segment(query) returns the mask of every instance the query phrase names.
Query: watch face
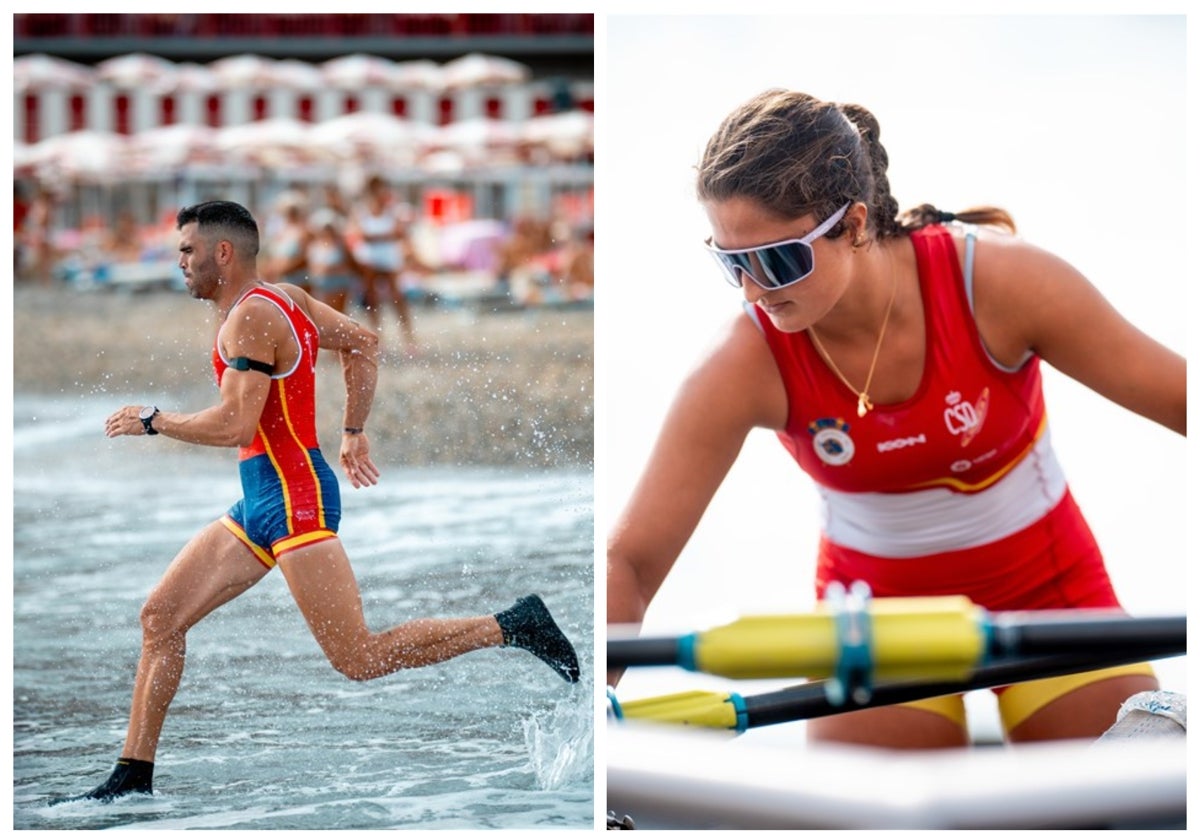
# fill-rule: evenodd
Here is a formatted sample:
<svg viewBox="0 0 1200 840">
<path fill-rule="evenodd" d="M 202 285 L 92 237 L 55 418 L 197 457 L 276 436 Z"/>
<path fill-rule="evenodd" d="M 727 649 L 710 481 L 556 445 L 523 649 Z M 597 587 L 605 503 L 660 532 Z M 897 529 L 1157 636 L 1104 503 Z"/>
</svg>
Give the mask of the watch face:
<svg viewBox="0 0 1200 840">
<path fill-rule="evenodd" d="M 154 416 L 158 409 L 154 406 L 145 406 L 140 413 L 140 418 L 143 420 L 149 420 Z"/>
</svg>

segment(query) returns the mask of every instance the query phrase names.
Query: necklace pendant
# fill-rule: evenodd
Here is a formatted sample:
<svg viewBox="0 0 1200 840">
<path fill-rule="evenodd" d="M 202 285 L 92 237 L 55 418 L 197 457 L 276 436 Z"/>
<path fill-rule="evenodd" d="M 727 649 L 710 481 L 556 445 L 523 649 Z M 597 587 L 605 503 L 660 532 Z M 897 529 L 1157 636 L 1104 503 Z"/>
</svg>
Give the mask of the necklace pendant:
<svg viewBox="0 0 1200 840">
<path fill-rule="evenodd" d="M 866 393 L 861 393 L 858 400 L 857 413 L 860 418 L 863 417 L 874 407 Z"/>
</svg>

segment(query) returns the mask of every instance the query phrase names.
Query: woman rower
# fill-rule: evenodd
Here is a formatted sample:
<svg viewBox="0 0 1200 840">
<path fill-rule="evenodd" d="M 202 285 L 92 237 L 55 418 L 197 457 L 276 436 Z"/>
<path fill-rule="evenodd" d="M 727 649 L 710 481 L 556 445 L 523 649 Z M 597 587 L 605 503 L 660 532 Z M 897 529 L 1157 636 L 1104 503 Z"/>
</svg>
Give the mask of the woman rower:
<svg viewBox="0 0 1200 840">
<path fill-rule="evenodd" d="M 730 113 L 708 143 L 699 166 L 697 191 L 713 231 L 708 246 L 730 284 L 742 289 L 745 309 L 680 389 L 638 486 L 610 533 L 608 557 L 608 622 L 638 623 L 754 427 L 776 430 L 786 450 L 815 481 L 827 509 L 817 563 L 817 597 L 832 583 L 867 582 L 876 597 L 961 594 L 987 609 L 996 611 L 1120 606 L 1094 538 L 1075 503 L 1051 444 L 1039 372 L 1042 360 L 1125 408 L 1186 435 L 1186 361 L 1130 325 L 1070 264 L 1014 237 L 1015 223 L 1005 210 L 988 206 L 950 214 L 928 204 L 902 214 L 891 193 L 878 121 L 862 106 L 834 104 L 799 92 L 769 90 Z M 1002 723 L 1010 741 L 1099 736 L 1112 723 L 1123 699 L 1158 686 L 1150 666 L 1136 665 L 1012 686 L 998 692 Z M 815 740 L 907 747 L 962 746 L 968 739 L 962 697 L 947 697 L 811 720 L 807 732 Z"/>
</svg>

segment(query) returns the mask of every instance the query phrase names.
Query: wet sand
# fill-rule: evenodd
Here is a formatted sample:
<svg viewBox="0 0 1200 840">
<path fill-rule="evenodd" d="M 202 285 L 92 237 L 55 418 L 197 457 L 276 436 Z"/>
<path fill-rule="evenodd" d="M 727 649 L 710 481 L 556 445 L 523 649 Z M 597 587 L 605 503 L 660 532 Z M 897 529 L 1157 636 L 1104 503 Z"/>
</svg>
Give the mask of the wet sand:
<svg viewBox="0 0 1200 840">
<path fill-rule="evenodd" d="M 368 430 L 377 462 L 398 464 L 508 465 L 528 468 L 591 467 L 593 446 L 593 338 L 591 310 L 538 309 L 487 312 L 418 306 L 413 313 L 421 353 L 410 359 L 402 350 L 398 325 L 390 312 L 381 330 L 385 353 Z M 14 391 L 19 394 L 79 395 L 113 394 L 114 409 L 128 403 L 152 402 L 164 410 L 195 411 L 212 404 L 215 397 L 210 358 L 215 318 L 210 304 L 190 299 L 185 292 L 124 292 L 18 287 L 14 293 Z M 336 458 L 345 395 L 337 357 L 324 354 L 319 364 L 319 434 L 324 451 Z"/>
</svg>

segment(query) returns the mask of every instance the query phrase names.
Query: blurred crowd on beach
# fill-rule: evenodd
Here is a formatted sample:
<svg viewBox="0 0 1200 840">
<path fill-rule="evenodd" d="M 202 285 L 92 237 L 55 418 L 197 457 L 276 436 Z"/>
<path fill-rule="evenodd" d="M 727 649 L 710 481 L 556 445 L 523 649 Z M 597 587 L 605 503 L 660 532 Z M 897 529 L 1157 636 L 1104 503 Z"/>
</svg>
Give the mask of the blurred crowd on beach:
<svg viewBox="0 0 1200 840">
<path fill-rule="evenodd" d="M 264 207 L 251 207 L 261 225 L 260 269 L 265 280 L 297 283 L 343 312 L 358 305 L 371 312 L 398 300 L 432 302 L 472 298 L 506 300 L 517 306 L 591 302 L 594 284 L 592 266 L 593 231 L 590 223 L 524 215 L 507 222 L 490 219 L 436 220 L 401 198 L 383 175 L 370 175 L 358 192 L 348 192 L 334 184 L 290 186 Z M 141 220 L 133 209 L 124 208 L 112 219 L 96 215 L 83 219 L 78 228 L 65 227 L 59 219 L 59 200 L 54 191 L 35 182 L 14 183 L 14 275 L 18 284 L 103 286 L 125 276 L 128 287 L 182 286 L 182 275 L 170 270 L 177 258 L 177 233 L 173 211 L 156 220 Z"/>
<path fill-rule="evenodd" d="M 295 283 L 344 312 L 357 311 L 377 326 L 394 311 L 410 349 L 416 347 L 411 311 L 422 304 L 489 309 L 592 306 L 592 110 L 590 72 L 590 15 L 186 15 L 199 30 L 186 38 L 151 15 L 17 15 L 14 48 L 14 278 L 24 286 L 137 291 L 183 287 L 174 214 L 184 205 L 212 199 L 234 200 L 248 207 L 261 225 L 260 273 L 268 281 Z M 536 61 L 548 39 L 571 54 L 561 65 L 534 70 L 514 59 L 472 51 L 478 43 L 505 44 L 517 55 Z M 221 42 L 233 33 L 263 53 L 221 54 Z M 114 46 L 110 58 L 93 52 L 107 38 Z M 317 49 L 299 61 L 289 49 Z M 47 45 L 58 45 L 63 55 L 42 54 Z M 203 49 L 213 60 L 195 63 Z"/>
</svg>

